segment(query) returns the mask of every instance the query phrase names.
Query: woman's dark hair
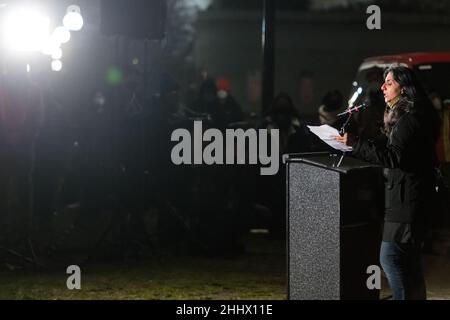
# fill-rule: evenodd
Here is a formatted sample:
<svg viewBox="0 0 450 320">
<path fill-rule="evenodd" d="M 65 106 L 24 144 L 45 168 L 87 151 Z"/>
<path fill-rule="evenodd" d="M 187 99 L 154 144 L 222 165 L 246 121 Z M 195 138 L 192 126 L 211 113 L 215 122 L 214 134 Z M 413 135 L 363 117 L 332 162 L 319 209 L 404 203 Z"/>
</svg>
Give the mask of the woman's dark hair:
<svg viewBox="0 0 450 320">
<path fill-rule="evenodd" d="M 385 131 L 388 135 L 391 132 L 392 128 L 401 116 L 406 113 L 418 113 L 423 120 L 427 122 L 428 129 L 435 140 L 439 134 L 439 116 L 436 111 L 424 88 L 414 72 L 410 68 L 399 65 L 392 65 L 384 70 L 384 80 L 390 72 L 392 73 L 394 80 L 399 83 L 402 89 L 402 94 L 397 107 L 392 110 L 392 114 L 389 118 L 388 123 L 385 123 Z"/>
<path fill-rule="evenodd" d="M 394 80 L 399 83 L 402 88 L 403 93 L 401 97 L 411 104 L 409 112 L 414 112 L 420 110 L 413 110 L 419 106 L 414 102 L 430 103 L 431 106 L 431 101 L 427 101 L 427 95 L 423 87 L 412 70 L 408 67 L 397 65 L 392 65 L 385 69 L 383 76 L 385 79 L 389 73 L 392 73 Z"/>
</svg>

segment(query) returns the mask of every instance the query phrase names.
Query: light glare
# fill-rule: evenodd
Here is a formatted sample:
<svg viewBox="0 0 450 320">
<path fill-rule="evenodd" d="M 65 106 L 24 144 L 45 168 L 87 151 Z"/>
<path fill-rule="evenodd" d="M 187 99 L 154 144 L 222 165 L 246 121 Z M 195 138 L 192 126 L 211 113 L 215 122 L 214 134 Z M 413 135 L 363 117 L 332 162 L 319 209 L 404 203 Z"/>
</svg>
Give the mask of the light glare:
<svg viewBox="0 0 450 320">
<path fill-rule="evenodd" d="M 19 51 L 39 51 L 42 49 L 42 45 L 49 35 L 49 19 L 38 11 L 30 8 L 15 9 L 9 13 L 4 21 L 3 29 L 4 31 L 4 38 L 5 44 L 9 49 Z"/>
<path fill-rule="evenodd" d="M 61 71 L 62 67 L 62 63 L 61 60 L 53 60 L 51 64 L 51 66 L 52 70 L 57 72 Z"/>
<path fill-rule="evenodd" d="M 62 58 L 63 52 L 62 54 L 62 49 L 58 47 L 57 48 L 56 47 L 52 53 L 52 59 L 58 60 Z"/>
<path fill-rule="evenodd" d="M 42 46 L 41 52 L 46 55 L 52 55 L 60 46 L 62 44 L 53 37 L 48 37 L 44 42 Z"/>
<path fill-rule="evenodd" d="M 62 44 L 66 43 L 70 40 L 71 36 L 70 31 L 64 27 L 60 26 L 53 31 L 52 37 L 54 37 L 54 39 Z"/>
<path fill-rule="evenodd" d="M 78 31 L 82 29 L 84 21 L 80 13 L 74 12 L 69 12 L 64 16 L 63 21 L 63 25 L 69 30 L 74 31 Z"/>
</svg>

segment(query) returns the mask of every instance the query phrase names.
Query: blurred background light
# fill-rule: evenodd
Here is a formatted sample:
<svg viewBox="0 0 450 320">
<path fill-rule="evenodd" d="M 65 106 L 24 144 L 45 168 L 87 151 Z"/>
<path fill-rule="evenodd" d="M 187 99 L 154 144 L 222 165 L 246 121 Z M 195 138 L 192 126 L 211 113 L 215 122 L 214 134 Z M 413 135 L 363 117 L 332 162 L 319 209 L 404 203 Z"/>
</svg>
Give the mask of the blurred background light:
<svg viewBox="0 0 450 320">
<path fill-rule="evenodd" d="M 195 0 L 195 2 L 199 9 L 203 11 L 208 9 L 211 5 L 213 1 L 214 0 Z"/>
<path fill-rule="evenodd" d="M 6 5 L 0 0 L 1 17 L 0 22 L 0 49 L 7 52 L 12 57 L 20 58 L 19 53 L 25 52 L 28 57 L 31 52 L 38 52 L 51 57 L 51 70 L 56 71 L 62 70 L 62 65 L 63 49 L 61 45 L 71 41 L 71 31 L 79 31 L 83 26 L 83 20 L 79 6 L 73 5 L 67 7 L 66 13 L 61 22 L 51 23 L 49 13 L 44 10 L 44 7 L 34 5 L 33 1 L 21 2 L 11 2 Z M 31 66 L 27 64 L 27 72 L 31 72 Z M 53 11 L 48 8 L 50 15 Z M 33 65 L 33 72 L 37 69 Z M 44 69 L 49 67 L 41 66 Z M 0 51 L 0 55 L 5 54 Z M 39 57 L 32 56 L 37 59 Z"/>
<path fill-rule="evenodd" d="M 54 39 L 62 44 L 66 43 L 70 40 L 71 36 L 70 32 L 67 28 L 60 26 L 53 31 L 53 32 L 52 36 Z"/>
<path fill-rule="evenodd" d="M 64 27 L 71 31 L 78 31 L 82 29 L 84 23 L 79 6 L 74 5 L 67 7 L 67 12 L 63 19 L 63 23 Z"/>
<path fill-rule="evenodd" d="M 62 70 L 62 64 L 61 60 L 53 60 L 51 64 L 51 68 L 53 72 L 54 71 L 58 72 Z"/>
<path fill-rule="evenodd" d="M 121 84 L 123 80 L 123 74 L 121 70 L 119 68 L 115 67 L 109 67 L 106 73 L 106 81 L 111 85 L 115 86 Z"/>
</svg>

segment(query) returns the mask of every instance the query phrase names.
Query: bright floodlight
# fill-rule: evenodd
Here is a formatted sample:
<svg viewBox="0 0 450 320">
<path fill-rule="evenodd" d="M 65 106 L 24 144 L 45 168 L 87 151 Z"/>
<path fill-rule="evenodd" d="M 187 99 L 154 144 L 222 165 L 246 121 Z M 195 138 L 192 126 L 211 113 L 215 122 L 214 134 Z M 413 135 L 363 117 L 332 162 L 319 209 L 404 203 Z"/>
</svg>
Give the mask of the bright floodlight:
<svg viewBox="0 0 450 320">
<path fill-rule="evenodd" d="M 70 40 L 71 36 L 70 32 L 67 28 L 60 26 L 61 27 L 57 27 L 53 32 L 52 37 L 54 37 L 55 40 L 61 43 L 61 44 L 66 43 Z"/>
<path fill-rule="evenodd" d="M 31 8 L 19 8 L 9 12 L 6 17 L 3 24 L 3 37 L 7 48 L 19 51 L 38 51 L 42 49 L 42 44 L 49 35 L 49 19 L 38 11 Z"/>
<path fill-rule="evenodd" d="M 59 70 L 60 72 L 62 68 L 62 64 L 61 60 L 53 60 L 51 64 L 51 66 L 52 70 L 58 72 Z"/>
<path fill-rule="evenodd" d="M 67 8 L 67 12 L 63 19 L 63 25 L 69 30 L 73 31 L 77 31 L 81 30 L 82 27 L 84 22 L 80 12 L 80 8 L 78 6 L 72 5 Z"/>
</svg>

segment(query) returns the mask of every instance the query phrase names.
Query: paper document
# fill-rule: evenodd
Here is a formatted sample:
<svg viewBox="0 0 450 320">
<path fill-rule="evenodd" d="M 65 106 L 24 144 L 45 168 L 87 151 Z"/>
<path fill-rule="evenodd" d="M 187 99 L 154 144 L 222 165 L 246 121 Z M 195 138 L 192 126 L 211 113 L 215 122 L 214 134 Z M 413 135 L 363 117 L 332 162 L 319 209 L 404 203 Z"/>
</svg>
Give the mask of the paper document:
<svg viewBox="0 0 450 320">
<path fill-rule="evenodd" d="M 335 140 L 335 136 L 338 136 L 339 134 L 338 130 L 328 125 L 322 125 L 320 126 L 308 126 L 309 129 L 322 140 L 333 148 L 337 150 L 343 151 L 346 152 L 352 151 L 352 147 L 344 144 Z"/>
</svg>

